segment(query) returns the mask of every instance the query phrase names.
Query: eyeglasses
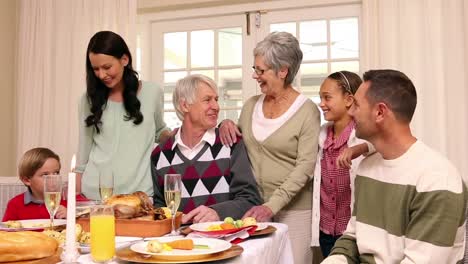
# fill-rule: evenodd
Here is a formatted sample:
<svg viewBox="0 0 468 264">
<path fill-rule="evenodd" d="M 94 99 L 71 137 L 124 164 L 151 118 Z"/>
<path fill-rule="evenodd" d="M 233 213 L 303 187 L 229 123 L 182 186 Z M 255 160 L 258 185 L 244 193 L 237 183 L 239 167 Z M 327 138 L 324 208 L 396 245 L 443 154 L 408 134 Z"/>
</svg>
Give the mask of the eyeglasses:
<svg viewBox="0 0 468 264">
<path fill-rule="evenodd" d="M 263 75 L 265 71 L 269 70 L 269 68 L 267 69 L 259 69 L 254 66 L 252 66 L 252 71 L 256 73 L 256 75 L 261 76 L 259 75 Z"/>
</svg>

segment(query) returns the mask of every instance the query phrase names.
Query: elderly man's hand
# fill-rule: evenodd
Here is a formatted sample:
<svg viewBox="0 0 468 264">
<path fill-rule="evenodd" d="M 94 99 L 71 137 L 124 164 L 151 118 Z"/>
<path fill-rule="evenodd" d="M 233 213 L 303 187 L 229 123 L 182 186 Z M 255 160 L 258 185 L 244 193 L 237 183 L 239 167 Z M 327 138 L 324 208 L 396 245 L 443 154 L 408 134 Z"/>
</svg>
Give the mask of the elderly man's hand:
<svg viewBox="0 0 468 264">
<path fill-rule="evenodd" d="M 227 145 L 232 146 L 237 140 L 237 136 L 241 136 L 241 132 L 240 131 L 236 125 L 232 120 L 227 119 L 223 121 L 222 122 L 219 128 L 220 138 L 221 141 L 223 145 Z"/>
<path fill-rule="evenodd" d="M 264 205 L 259 205 L 261 206 L 255 206 L 246 212 L 242 218 L 251 217 L 255 218 L 257 222 L 264 222 L 271 221 L 273 216 L 273 214 L 272 210 L 268 207 Z"/>
<path fill-rule="evenodd" d="M 203 222 L 220 221 L 219 215 L 218 215 L 216 211 L 206 206 L 202 205 L 182 216 L 182 223 L 184 224 L 192 222 L 195 223 Z"/>
</svg>

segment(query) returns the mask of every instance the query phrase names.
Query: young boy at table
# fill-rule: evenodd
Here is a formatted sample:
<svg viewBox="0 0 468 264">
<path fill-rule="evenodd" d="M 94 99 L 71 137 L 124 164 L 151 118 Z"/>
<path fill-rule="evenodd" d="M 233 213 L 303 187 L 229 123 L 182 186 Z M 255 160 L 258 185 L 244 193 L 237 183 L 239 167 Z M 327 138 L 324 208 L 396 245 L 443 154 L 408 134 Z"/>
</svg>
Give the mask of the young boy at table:
<svg viewBox="0 0 468 264">
<path fill-rule="evenodd" d="M 43 175 L 58 174 L 61 168 L 59 156 L 51 150 L 47 148 L 34 148 L 25 152 L 19 163 L 18 172 L 20 180 L 27 186 L 28 190 L 23 193 L 16 196 L 9 201 L 2 221 L 16 220 L 37 219 L 49 219 L 50 216 L 44 202 L 44 186 Z M 58 209 L 55 218 L 66 218 L 66 202 L 63 196 Z"/>
</svg>

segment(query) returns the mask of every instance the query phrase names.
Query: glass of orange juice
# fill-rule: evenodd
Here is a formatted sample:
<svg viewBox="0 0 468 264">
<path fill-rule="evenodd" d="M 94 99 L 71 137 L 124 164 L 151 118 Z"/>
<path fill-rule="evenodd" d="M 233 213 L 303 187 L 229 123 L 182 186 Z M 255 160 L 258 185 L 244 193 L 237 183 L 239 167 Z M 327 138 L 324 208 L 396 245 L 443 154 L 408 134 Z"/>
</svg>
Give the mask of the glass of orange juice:
<svg viewBox="0 0 468 264">
<path fill-rule="evenodd" d="M 91 256 L 94 262 L 101 263 L 106 263 L 112 260 L 115 254 L 115 220 L 114 213 L 113 209 L 111 205 L 97 205 L 92 207 L 90 215 L 90 224 L 91 246 Z"/>
</svg>

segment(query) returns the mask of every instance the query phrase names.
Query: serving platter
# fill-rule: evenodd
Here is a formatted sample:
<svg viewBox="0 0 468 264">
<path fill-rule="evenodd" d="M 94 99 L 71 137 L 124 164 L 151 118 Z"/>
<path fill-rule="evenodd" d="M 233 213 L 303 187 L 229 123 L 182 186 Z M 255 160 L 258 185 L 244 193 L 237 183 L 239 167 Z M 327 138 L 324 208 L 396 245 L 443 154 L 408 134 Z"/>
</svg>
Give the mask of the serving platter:
<svg viewBox="0 0 468 264">
<path fill-rule="evenodd" d="M 136 243 L 130 246 L 131 250 L 141 254 L 154 256 L 159 259 L 168 260 L 184 260 L 189 259 L 194 260 L 206 257 L 208 255 L 224 251 L 230 248 L 232 244 L 226 241 L 218 239 L 208 238 L 191 238 L 195 245 L 204 245 L 208 246 L 208 249 L 199 249 L 195 248 L 191 250 L 186 250 L 174 249 L 170 251 L 164 251 L 156 253 L 147 251 L 147 244 L 150 242 L 142 242 Z M 155 239 L 162 243 L 165 243 L 173 241 L 183 239 L 179 237 L 163 237 Z"/>
<path fill-rule="evenodd" d="M 161 220 L 147 220 L 125 219 L 115 219 L 115 235 L 118 236 L 146 237 L 158 237 L 167 234 L 171 231 L 172 219 L 167 219 Z M 89 218 L 77 218 L 76 222 L 82 226 L 84 231 L 89 232 L 90 228 L 90 223 Z M 181 223 L 182 213 L 178 212 L 175 219 L 176 227 L 177 229 Z"/>
<path fill-rule="evenodd" d="M 157 256 L 142 254 L 136 252 L 132 250 L 128 247 L 123 248 L 116 251 L 116 257 L 121 260 L 139 263 L 202 263 L 212 261 L 223 260 L 233 258 L 242 254 L 243 248 L 237 245 L 232 244 L 230 248 L 224 251 L 216 253 L 200 256 L 197 258 L 186 257 L 183 259 L 176 260 L 172 260 L 162 259 Z"/>
<path fill-rule="evenodd" d="M 0 231 L 28 231 L 41 230 L 46 229 L 50 227 L 50 219 L 30 219 L 28 220 L 15 220 L 15 222 L 19 222 L 20 223 L 22 227 L 20 228 L 16 228 L 8 227 L 7 221 L 5 222 L 1 222 L 0 225 Z M 54 219 L 53 224 L 54 229 L 67 226 L 66 225 L 66 220 L 64 219 Z"/>
<path fill-rule="evenodd" d="M 231 229 L 221 230 L 211 231 L 209 230 L 209 226 L 215 225 L 219 225 L 225 222 L 221 221 L 215 221 L 213 222 L 208 222 L 198 223 L 190 225 L 191 230 L 200 232 L 207 233 L 222 231 L 227 231 L 229 230 L 233 232 L 235 232 L 248 228 L 246 227 L 237 228 Z M 257 226 L 256 231 L 262 230 L 266 228 L 267 228 L 268 224 L 264 223 L 257 223 L 256 226 Z"/>
<path fill-rule="evenodd" d="M 46 264 L 57 263 L 61 261 L 60 256 L 62 251 L 60 247 L 59 246 L 55 254 L 51 256 L 39 259 L 23 261 L 7 262 L 3 262 L 0 264 Z"/>
</svg>

